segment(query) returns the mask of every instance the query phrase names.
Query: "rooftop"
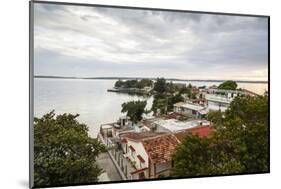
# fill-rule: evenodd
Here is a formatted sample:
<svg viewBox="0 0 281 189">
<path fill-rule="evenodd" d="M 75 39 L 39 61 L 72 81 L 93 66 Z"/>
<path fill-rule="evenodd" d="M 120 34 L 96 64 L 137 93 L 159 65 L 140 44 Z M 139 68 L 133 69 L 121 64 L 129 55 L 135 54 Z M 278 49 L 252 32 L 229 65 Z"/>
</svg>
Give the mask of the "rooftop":
<svg viewBox="0 0 281 189">
<path fill-rule="evenodd" d="M 209 94 L 207 94 L 205 98 L 209 101 L 221 102 L 223 103 L 230 104 L 233 99 L 234 98 L 230 98 L 223 95 Z"/>
<path fill-rule="evenodd" d="M 179 131 L 175 133 L 174 134 L 179 141 L 182 141 L 184 137 L 187 133 L 191 133 L 195 135 L 197 135 L 201 137 L 206 137 L 210 135 L 211 131 L 211 130 L 210 126 L 206 126 L 208 125 L 204 126 L 198 126 L 193 128 L 180 131 Z"/>
<path fill-rule="evenodd" d="M 172 155 L 173 154 L 178 143 L 178 141 L 176 137 L 172 134 L 167 134 L 163 135 L 160 135 L 157 137 L 150 138 L 143 141 L 142 142 L 145 149 L 150 159 L 155 163 L 160 163 L 164 162 L 171 161 Z"/>
<path fill-rule="evenodd" d="M 133 132 L 129 133 L 123 134 L 122 138 L 134 140 L 140 141 L 148 138 L 152 138 L 166 133 L 157 132 L 159 133 L 153 132 Z"/>
<path fill-rule="evenodd" d="M 198 111 L 205 109 L 205 107 L 200 105 L 188 103 L 186 103 L 181 106 L 182 107 L 193 110 Z"/>
<path fill-rule="evenodd" d="M 154 123 L 167 129 L 171 131 L 172 132 L 178 131 L 180 130 L 193 128 L 193 127 L 201 125 L 210 125 L 210 122 L 206 120 L 197 120 L 185 121 L 181 121 L 174 119 L 169 119 L 163 120 L 165 119 L 160 119 L 155 121 L 154 122 Z"/>
</svg>

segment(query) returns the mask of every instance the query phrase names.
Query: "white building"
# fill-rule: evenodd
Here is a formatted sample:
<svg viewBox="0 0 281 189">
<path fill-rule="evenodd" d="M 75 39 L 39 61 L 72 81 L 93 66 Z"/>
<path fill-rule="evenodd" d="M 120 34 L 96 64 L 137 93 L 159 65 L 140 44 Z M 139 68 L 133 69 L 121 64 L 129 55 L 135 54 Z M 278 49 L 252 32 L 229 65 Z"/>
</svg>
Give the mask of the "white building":
<svg viewBox="0 0 281 189">
<path fill-rule="evenodd" d="M 174 104 L 174 112 L 178 113 L 195 118 L 200 118 L 204 117 L 207 113 L 207 110 L 205 106 L 204 108 L 204 105 L 189 103 L 190 102 L 184 103 L 185 102 L 181 102 Z"/>
<path fill-rule="evenodd" d="M 223 112 L 227 109 L 234 98 L 221 95 L 213 94 L 207 94 L 205 97 L 207 101 L 207 110 L 210 111 L 217 111 L 219 110 Z"/>
<path fill-rule="evenodd" d="M 228 108 L 233 99 L 237 96 L 259 96 L 255 93 L 245 89 L 239 90 L 231 90 L 213 89 L 208 89 L 208 93 L 210 94 L 206 94 L 205 97 L 207 101 L 207 105 L 208 111 L 217 111 L 219 110 L 223 112 Z"/>
</svg>

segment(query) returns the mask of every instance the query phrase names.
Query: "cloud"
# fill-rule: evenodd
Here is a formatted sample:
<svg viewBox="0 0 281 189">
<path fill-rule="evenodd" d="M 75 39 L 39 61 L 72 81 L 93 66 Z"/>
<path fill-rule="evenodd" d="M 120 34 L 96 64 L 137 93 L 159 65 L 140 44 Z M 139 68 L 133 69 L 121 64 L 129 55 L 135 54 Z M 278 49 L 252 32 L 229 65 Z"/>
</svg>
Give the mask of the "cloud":
<svg viewBox="0 0 281 189">
<path fill-rule="evenodd" d="M 249 17 L 190 13 L 159 11 L 124 9 L 43 4 L 36 3 L 35 8 L 34 30 L 36 65 L 35 74 L 49 74 L 90 76 L 136 76 L 153 77 L 157 76 L 168 77 L 205 79 L 210 78 L 224 79 L 247 78 L 251 80 L 267 79 L 267 72 L 260 70 L 267 70 L 267 42 L 268 38 L 267 27 L 267 19 L 262 17 Z M 52 57 L 52 63 L 45 61 Z M 74 61 L 76 69 L 72 69 Z M 44 72 L 41 68 L 44 64 Z"/>
</svg>

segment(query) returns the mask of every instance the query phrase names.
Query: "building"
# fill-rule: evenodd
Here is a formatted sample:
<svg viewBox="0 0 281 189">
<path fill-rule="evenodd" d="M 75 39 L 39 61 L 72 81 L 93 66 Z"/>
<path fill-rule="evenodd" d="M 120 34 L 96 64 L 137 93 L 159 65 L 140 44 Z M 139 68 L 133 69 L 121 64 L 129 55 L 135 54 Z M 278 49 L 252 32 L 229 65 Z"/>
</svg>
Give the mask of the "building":
<svg viewBox="0 0 281 189">
<path fill-rule="evenodd" d="M 212 111 L 220 111 L 224 112 L 227 109 L 234 98 L 223 95 L 213 94 L 208 94 L 205 96 L 207 103 L 206 101 L 207 108 L 207 112 Z"/>
<path fill-rule="evenodd" d="M 177 145 L 181 143 L 182 139 L 186 134 L 188 132 L 202 136 L 209 136 L 210 122 L 203 120 L 198 120 L 180 121 L 176 119 L 156 118 L 145 120 L 142 124 L 142 128 L 146 127 L 148 130 L 136 130 L 132 125 L 128 124 L 129 121 L 125 116 L 115 123 L 101 125 L 101 130 L 99 134 L 99 138 L 108 148 L 108 153 L 116 167 L 123 180 L 138 180 L 156 178 L 168 176 L 172 166 L 172 155 L 175 151 Z M 169 116 L 178 116 L 176 113 Z"/>
<path fill-rule="evenodd" d="M 208 94 L 222 94 L 230 98 L 231 97 L 233 98 L 237 96 L 257 96 L 259 95 L 255 93 L 246 89 L 232 90 L 219 89 L 209 88 L 208 90 Z"/>
<path fill-rule="evenodd" d="M 210 125 L 210 122 L 206 120 L 199 120 L 201 119 L 194 120 L 190 120 L 182 121 L 175 119 L 165 119 L 159 118 L 157 119 L 147 120 L 146 123 L 150 128 L 154 128 L 150 130 L 152 130 L 155 132 L 163 132 L 170 133 L 186 129 L 188 129 L 201 125 Z"/>
<path fill-rule="evenodd" d="M 161 133 L 145 132 L 140 133 L 129 133 L 122 136 L 122 143 L 123 155 L 127 161 L 123 164 L 125 174 L 128 179 L 138 179 L 159 178 L 157 177 L 168 175 L 172 165 L 171 159 L 176 147 L 179 142 L 177 138 L 173 134 Z"/>
<path fill-rule="evenodd" d="M 174 112 L 182 114 L 189 117 L 196 118 L 203 118 L 207 114 L 207 110 L 205 106 L 203 105 L 187 102 L 186 103 L 182 102 L 181 102 L 174 104 Z"/>
<path fill-rule="evenodd" d="M 208 111 L 215 111 L 219 110 L 223 112 L 228 108 L 233 99 L 237 96 L 257 96 L 259 95 L 255 93 L 245 89 L 239 90 L 229 90 L 215 89 L 211 88 L 209 89 L 208 90 L 208 94 L 205 95 L 207 102 Z"/>
</svg>

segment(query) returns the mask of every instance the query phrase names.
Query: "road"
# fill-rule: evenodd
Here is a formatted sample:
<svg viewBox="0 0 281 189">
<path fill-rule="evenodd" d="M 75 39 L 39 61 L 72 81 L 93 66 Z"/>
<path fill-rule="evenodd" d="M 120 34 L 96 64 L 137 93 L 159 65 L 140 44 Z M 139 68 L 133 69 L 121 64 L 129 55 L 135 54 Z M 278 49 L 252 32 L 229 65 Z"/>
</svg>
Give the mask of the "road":
<svg viewBox="0 0 281 189">
<path fill-rule="evenodd" d="M 97 159 L 97 162 L 98 166 L 104 170 L 105 172 L 100 175 L 99 177 L 99 181 L 117 181 L 122 180 L 122 179 L 119 174 L 117 170 L 109 156 L 108 153 L 101 153 Z"/>
</svg>

